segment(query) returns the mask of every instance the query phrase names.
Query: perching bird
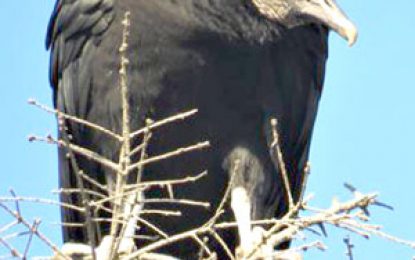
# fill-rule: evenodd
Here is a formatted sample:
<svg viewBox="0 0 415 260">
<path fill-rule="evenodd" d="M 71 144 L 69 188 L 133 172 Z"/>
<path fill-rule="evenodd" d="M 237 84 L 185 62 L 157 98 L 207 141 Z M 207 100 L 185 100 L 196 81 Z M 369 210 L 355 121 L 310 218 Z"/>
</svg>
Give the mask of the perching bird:
<svg viewBox="0 0 415 260">
<path fill-rule="evenodd" d="M 121 44 L 123 28 L 122 22 L 125 12 L 130 11 L 131 25 L 128 52 L 128 79 L 131 128 L 136 129 L 143 127 L 146 118 L 157 120 L 195 108 L 200 110 L 195 117 L 184 122 L 170 125 L 155 132 L 149 146 L 149 157 L 207 139 L 212 144 L 209 149 L 186 154 L 150 165 L 145 170 L 143 180 L 159 180 L 176 179 L 206 170 L 209 174 L 197 183 L 184 185 L 174 191 L 176 197 L 211 202 L 211 210 L 178 206 L 174 206 L 174 210 L 181 210 L 183 217 L 152 216 L 147 219 L 168 234 L 174 234 L 197 227 L 212 216 L 222 197 L 236 162 L 237 166 L 231 201 L 247 199 L 249 212 L 241 213 L 240 218 L 262 219 L 281 216 L 287 209 L 287 201 L 278 164 L 270 148 L 272 137 L 270 119 L 278 119 L 278 130 L 283 154 L 295 202 L 299 199 L 304 170 L 307 163 L 313 127 L 322 90 L 327 56 L 328 31 L 333 30 L 353 44 L 357 36 L 357 30 L 333 0 L 57 0 L 48 29 L 47 45 L 51 50 L 50 79 L 53 90 L 55 107 L 64 112 L 92 122 L 119 133 L 121 129 L 121 101 L 119 87 L 119 48 Z M 92 150 L 112 160 L 118 160 L 120 146 L 103 134 L 72 122 L 67 122 L 67 129 L 74 143 Z M 78 157 L 79 168 L 86 174 L 104 184 L 108 182 L 113 172 L 86 158 Z M 76 188 L 76 181 L 69 161 L 61 148 L 59 159 L 60 188 Z M 64 242 L 88 242 L 85 228 L 63 227 Z M 166 249 L 168 253 L 188 259 L 197 254 L 198 246 L 188 242 L 185 246 L 175 246 Z M 62 222 L 83 222 L 83 218 L 77 211 L 62 209 Z M 233 249 L 238 242 L 234 232 L 220 232 L 227 244 Z M 146 198 L 162 196 L 168 192 L 163 188 L 153 188 L 146 193 Z M 81 199 L 74 195 L 62 194 L 62 202 L 79 205 Z M 222 219 L 233 219 L 232 212 L 228 206 Z M 151 230 L 144 228 L 138 232 L 154 235 Z M 102 225 L 101 230 L 103 236 L 109 232 Z"/>
</svg>

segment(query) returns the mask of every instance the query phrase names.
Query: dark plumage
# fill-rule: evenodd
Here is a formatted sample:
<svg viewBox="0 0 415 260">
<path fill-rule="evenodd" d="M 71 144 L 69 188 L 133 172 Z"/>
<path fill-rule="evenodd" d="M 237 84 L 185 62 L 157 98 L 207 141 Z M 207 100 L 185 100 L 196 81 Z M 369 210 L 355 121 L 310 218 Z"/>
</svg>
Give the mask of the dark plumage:
<svg viewBox="0 0 415 260">
<path fill-rule="evenodd" d="M 317 17 L 299 12 L 302 0 L 281 0 L 269 1 L 271 6 L 280 2 L 295 6 L 292 16 L 274 18 L 269 8 L 260 9 L 258 4 L 267 0 L 122 0 L 58 0 L 48 29 L 47 46 L 51 48 L 50 78 L 54 93 L 55 106 L 60 110 L 119 132 L 121 125 L 121 101 L 118 87 L 119 51 L 122 35 L 122 19 L 126 11 L 131 11 L 131 33 L 128 50 L 129 64 L 128 71 L 132 129 L 143 127 L 145 117 L 157 120 L 194 108 L 200 109 L 198 115 L 185 122 L 168 126 L 155 132 L 149 148 L 149 156 L 205 140 L 211 141 L 211 148 L 171 159 L 149 166 L 144 173 L 144 180 L 158 180 L 173 179 L 208 170 L 208 176 L 196 184 L 186 185 L 175 191 L 177 197 L 212 202 L 212 210 L 175 206 L 183 211 L 183 218 L 150 217 L 149 220 L 170 234 L 184 231 L 203 223 L 211 216 L 222 196 L 229 177 L 229 170 L 235 157 L 241 161 L 235 184 L 247 189 L 252 205 L 252 218 L 257 219 L 279 216 L 286 211 L 287 205 L 280 176 L 269 147 L 271 140 L 270 118 L 277 118 L 284 156 L 296 201 L 300 193 L 304 167 L 307 163 L 313 126 L 322 89 L 327 51 L 328 26 L 350 39 L 349 25 L 334 25 Z M 107 137 L 85 127 L 69 123 L 68 128 L 74 143 L 87 147 L 110 159 L 118 160 L 119 146 Z M 78 157 L 80 167 L 90 176 L 105 184 L 111 172 L 100 165 Z M 60 151 L 60 186 L 66 188 L 75 187 L 76 183 L 64 151 Z M 78 228 L 63 228 L 64 241 L 86 241 L 85 230 Z M 80 222 L 83 218 L 74 211 L 62 209 L 63 222 Z M 196 252 L 197 247 L 188 246 L 170 248 L 170 253 L 183 256 Z M 233 247 L 236 242 L 233 232 L 224 232 L 225 240 Z M 79 197 L 64 195 L 60 198 L 65 202 L 79 204 Z M 166 191 L 153 189 L 146 193 L 146 197 L 162 195 Z M 229 219 L 233 214 L 228 210 L 224 217 Z"/>
</svg>

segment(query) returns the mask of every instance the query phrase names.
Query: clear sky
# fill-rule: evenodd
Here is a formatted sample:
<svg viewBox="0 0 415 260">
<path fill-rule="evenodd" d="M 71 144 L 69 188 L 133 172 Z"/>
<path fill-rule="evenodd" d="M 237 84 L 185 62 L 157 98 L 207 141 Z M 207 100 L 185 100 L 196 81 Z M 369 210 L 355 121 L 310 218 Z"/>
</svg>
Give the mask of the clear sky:
<svg viewBox="0 0 415 260">
<path fill-rule="evenodd" d="M 368 0 L 364 1 L 338 0 L 339 3 L 357 25 L 361 36 L 354 48 L 348 48 L 346 43 L 333 33 L 330 39 L 330 54 L 324 90 L 314 136 L 311 155 L 312 171 L 307 191 L 316 194 L 314 205 L 328 206 L 334 194 L 343 199 L 350 198 L 342 185 L 346 180 L 365 192 L 377 191 L 381 193 L 381 199 L 395 207 L 394 213 L 377 207 L 372 212 L 372 222 L 383 225 L 386 231 L 403 238 L 415 240 L 415 211 L 413 207 L 415 195 L 414 182 L 415 113 L 415 21 L 413 13 L 415 2 L 406 0 L 384 1 Z M 47 81 L 48 54 L 43 47 L 47 23 L 55 0 L 44 1 L 34 0 L 16 1 L 3 1 L 0 7 L 0 88 L 2 92 L 0 104 L 0 161 L 2 166 L 0 176 L 0 196 L 7 196 L 9 187 L 13 187 L 18 194 L 36 197 L 54 198 L 50 191 L 57 187 L 57 164 L 56 147 L 40 144 L 31 144 L 26 140 L 29 134 L 46 134 L 55 132 L 55 121 L 53 117 L 27 105 L 27 99 L 33 97 L 42 102 L 51 105 L 51 92 Z M 411 259 L 415 251 L 377 238 L 368 241 L 352 235 L 352 240 L 356 246 L 354 250 L 355 259 Z M 51 240 L 60 244 L 60 228 L 50 223 L 59 221 L 59 209 L 49 206 L 23 204 L 22 213 L 31 220 L 38 216 L 44 221 L 40 228 Z M 307 253 L 305 259 L 345 259 L 345 248 L 342 241 L 346 233 L 329 228 L 329 238 L 320 238 L 330 247 L 326 253 L 314 252 Z M 32 248 L 32 255 L 46 255 L 51 254 L 37 242 Z M 8 222 L 6 216 L 0 212 L 0 227 Z M 0 256 L 6 253 L 0 248 Z"/>
</svg>

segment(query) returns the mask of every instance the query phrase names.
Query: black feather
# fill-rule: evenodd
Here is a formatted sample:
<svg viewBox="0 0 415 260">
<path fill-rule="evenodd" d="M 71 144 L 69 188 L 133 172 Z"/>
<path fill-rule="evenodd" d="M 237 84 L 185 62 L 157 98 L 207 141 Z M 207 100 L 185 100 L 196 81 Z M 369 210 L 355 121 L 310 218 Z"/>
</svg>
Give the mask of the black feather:
<svg viewBox="0 0 415 260">
<path fill-rule="evenodd" d="M 287 30 L 276 21 L 270 21 L 261 16 L 248 0 L 180 0 L 130 0 L 116 1 L 58 0 L 52 17 L 46 44 L 51 47 L 51 81 L 54 88 L 56 107 L 66 112 L 119 132 L 121 127 L 121 103 L 118 85 L 119 54 L 122 32 L 121 21 L 126 10 L 131 12 L 131 33 L 128 50 L 129 66 L 128 71 L 132 129 L 143 127 L 146 116 L 156 120 L 195 108 L 200 110 L 196 117 L 183 123 L 169 126 L 155 132 L 149 147 L 149 157 L 208 139 L 212 145 L 211 149 L 192 153 L 151 165 L 145 169 L 144 180 L 157 180 L 176 179 L 208 169 L 209 175 L 197 184 L 186 185 L 175 191 L 177 197 L 211 202 L 212 210 L 207 210 L 176 206 L 172 209 L 182 211 L 184 218 L 151 217 L 147 219 L 169 234 L 188 230 L 202 224 L 212 215 L 222 196 L 228 181 L 233 158 L 240 158 L 242 165 L 235 181 L 249 191 L 254 211 L 251 215 L 256 219 L 280 216 L 288 209 L 279 172 L 269 148 L 271 140 L 269 120 L 278 118 L 283 152 L 295 199 L 299 197 L 305 167 L 307 163 L 313 126 L 322 89 L 327 51 L 327 29 L 319 25 L 311 25 Z M 93 150 L 110 159 L 118 160 L 119 146 L 104 135 L 69 123 L 69 130 L 74 137 L 74 142 Z M 104 183 L 109 171 L 92 162 L 79 158 L 80 166 L 86 173 Z M 61 151 L 60 162 L 61 187 L 67 188 L 75 185 L 72 171 Z M 198 246 L 189 242 L 184 246 L 176 246 L 166 249 L 169 253 L 187 258 L 197 255 Z M 64 227 L 64 240 L 85 241 L 85 235 L 83 230 L 73 231 Z M 75 211 L 63 210 L 63 221 L 83 221 Z M 236 245 L 235 232 L 220 233 L 232 248 Z M 164 189 L 153 188 L 146 193 L 146 197 L 157 197 L 166 193 Z M 62 200 L 72 203 L 80 203 L 76 198 L 62 196 Z M 231 219 L 232 215 L 228 209 L 222 219 Z M 140 232 L 154 234 L 143 228 Z M 159 205 L 169 209 L 172 205 Z"/>
</svg>

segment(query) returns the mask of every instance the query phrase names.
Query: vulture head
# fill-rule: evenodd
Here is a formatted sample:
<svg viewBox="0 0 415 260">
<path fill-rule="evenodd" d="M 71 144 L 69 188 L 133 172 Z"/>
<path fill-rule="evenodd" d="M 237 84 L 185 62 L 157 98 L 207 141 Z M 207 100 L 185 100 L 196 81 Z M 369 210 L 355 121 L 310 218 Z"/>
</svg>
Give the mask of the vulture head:
<svg viewBox="0 0 415 260">
<path fill-rule="evenodd" d="M 251 0 L 261 14 L 268 18 L 268 19 L 275 20 L 282 24 L 288 28 L 313 23 L 323 24 L 334 31 L 347 40 L 350 46 L 356 42 L 358 33 L 355 25 L 347 17 L 334 0 Z"/>
</svg>

